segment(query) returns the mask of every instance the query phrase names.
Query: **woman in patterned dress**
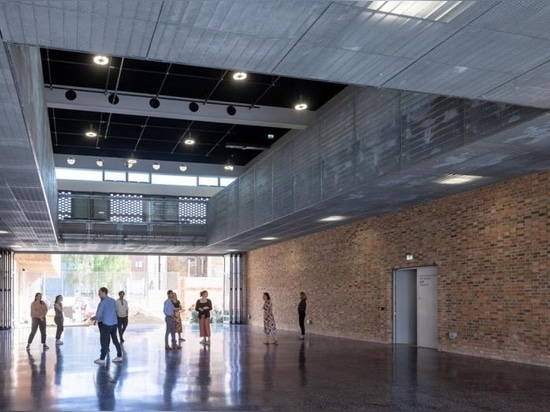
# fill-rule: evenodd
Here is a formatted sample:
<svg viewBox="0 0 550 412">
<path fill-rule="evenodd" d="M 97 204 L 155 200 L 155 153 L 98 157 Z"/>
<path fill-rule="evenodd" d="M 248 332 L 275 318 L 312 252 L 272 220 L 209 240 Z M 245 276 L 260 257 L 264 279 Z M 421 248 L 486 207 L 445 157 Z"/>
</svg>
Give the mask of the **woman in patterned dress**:
<svg viewBox="0 0 550 412">
<path fill-rule="evenodd" d="M 266 336 L 266 340 L 265 340 L 264 344 L 269 345 L 270 343 L 270 335 L 274 341 L 272 343 L 276 345 L 278 343 L 276 335 L 276 325 L 274 317 L 272 310 L 272 305 L 269 293 L 264 293 L 263 296 L 264 303 L 262 307 L 264 314 L 264 332 Z"/>
<path fill-rule="evenodd" d="M 179 343 L 180 342 L 184 342 L 185 340 L 182 336 L 183 329 L 182 326 L 182 320 L 181 315 L 182 309 L 181 302 L 179 301 L 176 293 L 173 293 L 172 304 L 173 302 L 174 310 L 174 315 L 173 315 L 175 326 L 175 330 L 178 336 Z"/>
</svg>

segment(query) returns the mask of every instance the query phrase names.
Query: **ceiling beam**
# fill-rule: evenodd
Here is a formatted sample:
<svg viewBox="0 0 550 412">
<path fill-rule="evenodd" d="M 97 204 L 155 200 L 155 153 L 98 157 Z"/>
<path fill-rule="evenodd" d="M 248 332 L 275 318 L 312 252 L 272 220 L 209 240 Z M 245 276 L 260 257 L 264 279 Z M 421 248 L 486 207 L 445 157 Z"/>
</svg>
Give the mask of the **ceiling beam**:
<svg viewBox="0 0 550 412">
<path fill-rule="evenodd" d="M 52 108 L 119 114 L 209 122 L 303 130 L 315 120 L 315 112 L 309 111 L 299 111 L 291 109 L 268 106 L 256 106 L 252 107 L 234 103 L 220 102 L 210 102 L 204 103 L 197 99 L 185 98 L 176 99 L 168 97 L 159 96 L 160 105 L 156 109 L 150 106 L 151 96 L 122 94 L 116 94 L 119 100 L 117 104 L 111 104 L 103 90 L 96 90 L 76 91 L 76 99 L 68 100 L 65 96 L 67 88 L 45 88 L 44 93 L 47 107 Z M 189 108 L 189 102 L 196 102 L 199 110 L 192 112 Z M 227 109 L 230 105 L 236 109 L 236 113 L 232 116 L 228 114 Z"/>
</svg>

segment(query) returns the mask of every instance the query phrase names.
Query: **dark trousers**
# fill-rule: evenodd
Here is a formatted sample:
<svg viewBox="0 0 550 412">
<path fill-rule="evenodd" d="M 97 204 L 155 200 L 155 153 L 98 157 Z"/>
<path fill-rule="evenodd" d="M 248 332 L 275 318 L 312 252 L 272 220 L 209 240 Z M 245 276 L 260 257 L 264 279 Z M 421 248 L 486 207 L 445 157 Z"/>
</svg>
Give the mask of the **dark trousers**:
<svg viewBox="0 0 550 412">
<path fill-rule="evenodd" d="M 117 325 L 120 338 L 121 341 L 123 341 L 123 335 L 128 325 L 128 317 L 117 317 L 118 323 Z"/>
<path fill-rule="evenodd" d="M 42 345 L 46 343 L 46 321 L 39 318 L 32 318 L 32 322 L 31 331 L 28 340 L 28 344 L 31 344 L 36 334 L 38 328 L 40 329 L 41 341 Z"/>
<path fill-rule="evenodd" d="M 61 317 L 56 317 L 55 316 L 54 321 L 57 326 L 56 333 L 56 340 L 59 340 L 61 337 L 62 333 L 64 330 L 64 319 Z"/>
<path fill-rule="evenodd" d="M 117 351 L 117 356 L 120 357 L 122 356 L 121 346 L 118 339 L 117 334 L 117 325 L 105 325 L 103 322 L 100 326 L 100 337 L 101 351 L 100 358 L 105 359 L 109 350 L 111 339 Z"/>
<path fill-rule="evenodd" d="M 299 325 L 301 330 L 301 334 L 304 335 L 305 335 L 305 319 L 306 313 L 304 312 L 299 312 Z"/>
</svg>

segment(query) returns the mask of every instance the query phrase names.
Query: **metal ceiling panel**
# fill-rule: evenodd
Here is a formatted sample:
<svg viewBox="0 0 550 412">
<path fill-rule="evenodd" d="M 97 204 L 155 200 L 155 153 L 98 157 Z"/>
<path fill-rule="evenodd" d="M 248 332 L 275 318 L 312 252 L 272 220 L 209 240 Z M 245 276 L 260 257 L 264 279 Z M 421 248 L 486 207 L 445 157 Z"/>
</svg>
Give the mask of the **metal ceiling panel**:
<svg viewBox="0 0 550 412">
<path fill-rule="evenodd" d="M 270 72 L 321 13 L 326 5 L 318 2 L 298 1 L 292 3 L 292 8 L 285 7 L 285 2 L 266 2 L 246 1 L 234 2 L 189 0 L 191 1 L 165 2 L 151 46 L 149 57 L 156 59 L 187 63 L 201 66 L 224 67 L 245 67 L 251 71 Z"/>
<path fill-rule="evenodd" d="M 550 39 L 550 25 L 547 24 L 550 20 L 550 4 L 544 0 L 533 0 L 529 1 L 505 1 L 501 2 L 487 12 L 479 16 L 471 25 L 482 28 L 501 32 L 510 33 L 539 38 Z"/>
</svg>

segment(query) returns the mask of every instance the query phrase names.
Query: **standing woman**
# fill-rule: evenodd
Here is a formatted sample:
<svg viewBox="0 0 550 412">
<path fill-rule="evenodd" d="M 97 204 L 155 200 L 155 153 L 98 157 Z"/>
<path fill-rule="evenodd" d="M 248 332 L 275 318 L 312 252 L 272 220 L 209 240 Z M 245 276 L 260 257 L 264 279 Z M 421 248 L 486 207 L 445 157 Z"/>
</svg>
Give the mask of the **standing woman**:
<svg viewBox="0 0 550 412">
<path fill-rule="evenodd" d="M 200 292 L 200 299 L 196 303 L 195 309 L 198 313 L 199 322 L 200 336 L 204 339 L 199 343 L 203 344 L 210 345 L 211 330 L 210 329 L 210 312 L 212 309 L 212 303 L 210 299 L 208 299 L 208 292 L 204 290 Z"/>
<path fill-rule="evenodd" d="M 181 337 L 182 331 L 182 321 L 181 316 L 182 308 L 181 303 L 178 299 L 176 293 L 174 293 L 173 292 L 172 301 L 174 308 L 174 316 L 175 330 L 178 335 L 179 342 L 182 342 L 186 340 Z"/>
<path fill-rule="evenodd" d="M 266 340 L 265 340 L 264 344 L 269 345 L 270 336 L 272 336 L 273 341 L 272 343 L 276 345 L 278 342 L 276 336 L 276 325 L 274 317 L 272 310 L 272 303 L 269 295 L 266 291 L 263 296 L 264 303 L 262 307 L 264 314 L 264 332 L 266 336 Z"/>
<path fill-rule="evenodd" d="M 300 292 L 300 301 L 298 306 L 298 310 L 299 326 L 301 331 L 301 335 L 298 339 L 304 339 L 305 335 L 305 328 L 306 306 L 307 295 L 303 292 Z"/>
<path fill-rule="evenodd" d="M 63 299 L 63 295 L 57 295 L 55 299 L 54 308 L 55 314 L 54 321 L 57 326 L 56 334 L 56 338 L 55 345 L 63 345 L 63 343 L 60 339 L 62 334 L 64 330 L 64 324 L 63 305 L 62 303 Z"/>
<path fill-rule="evenodd" d="M 46 303 L 42 301 L 42 293 L 36 293 L 33 301 L 30 306 L 32 323 L 31 332 L 28 339 L 28 343 L 26 348 L 28 351 L 36 333 L 38 328 L 40 328 L 41 341 L 44 350 L 49 349 L 49 348 L 46 344 L 46 320 L 45 320 L 48 309 Z"/>
</svg>

